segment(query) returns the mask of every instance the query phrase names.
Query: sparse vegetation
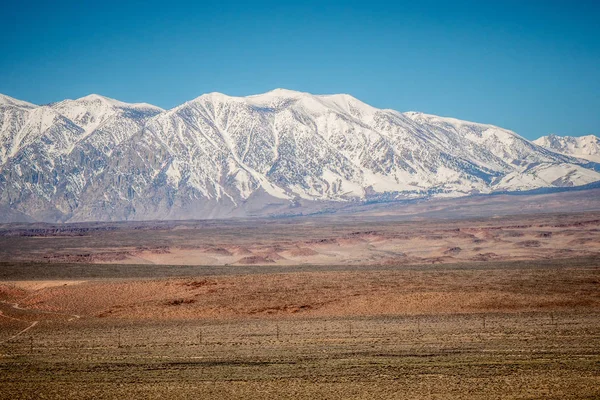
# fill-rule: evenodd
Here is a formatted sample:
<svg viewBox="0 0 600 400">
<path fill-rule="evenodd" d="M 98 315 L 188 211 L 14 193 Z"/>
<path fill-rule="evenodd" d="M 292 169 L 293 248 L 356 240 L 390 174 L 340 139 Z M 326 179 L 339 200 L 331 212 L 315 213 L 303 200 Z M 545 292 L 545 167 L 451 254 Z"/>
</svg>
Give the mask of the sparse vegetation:
<svg viewBox="0 0 600 400">
<path fill-rule="evenodd" d="M 272 257 L 274 264 L 216 266 L 136 264 L 60 263 L 10 258 L 0 264 L 0 399 L 39 398 L 168 398 L 269 399 L 273 398 L 382 399 L 542 398 L 581 399 L 600 398 L 600 262 L 594 242 L 587 241 L 599 234 L 598 221 L 588 216 L 554 216 L 545 220 L 503 221 L 457 222 L 459 227 L 422 224 L 416 231 L 399 228 L 416 225 L 383 224 L 368 231 L 349 226 L 327 233 L 331 226 L 311 228 L 317 237 L 308 239 L 309 229 L 295 229 L 302 246 L 284 235 L 277 238 L 274 232 L 246 240 L 226 229 L 209 241 L 201 230 L 186 233 L 187 247 L 215 256 Z M 382 252 L 392 239 L 422 245 L 424 238 L 440 243 L 434 248 L 407 249 L 400 262 L 384 258 L 378 263 L 280 265 L 274 254 L 315 256 L 304 247 L 307 243 L 350 248 L 367 243 Z M 144 231 L 145 242 L 134 245 L 138 250 L 173 257 L 173 230 Z M 90 252 L 109 252 L 115 231 L 89 238 Z M 549 248 L 549 241 L 579 240 L 588 250 Z M 65 254 L 70 245 L 78 255 L 81 237 L 68 236 L 54 248 Z M 6 236 L 2 245 L 18 246 L 21 240 L 47 240 Z M 525 241 L 537 241 L 541 247 L 522 247 Z M 48 251 L 52 237 L 40 249 L 42 254 Z M 474 239 L 481 239 L 480 250 L 471 246 Z M 506 258 L 516 254 L 527 259 L 517 261 Z M 165 245 L 152 244 L 161 237 Z M 414 251 L 431 252 L 418 257 Z"/>
</svg>

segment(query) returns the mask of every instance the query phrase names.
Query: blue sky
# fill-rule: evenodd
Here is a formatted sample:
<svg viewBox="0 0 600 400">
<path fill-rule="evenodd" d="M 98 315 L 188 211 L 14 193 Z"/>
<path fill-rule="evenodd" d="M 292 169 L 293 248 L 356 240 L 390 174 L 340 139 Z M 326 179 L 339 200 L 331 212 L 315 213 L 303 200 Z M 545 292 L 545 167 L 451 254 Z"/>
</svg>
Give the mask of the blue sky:
<svg viewBox="0 0 600 400">
<path fill-rule="evenodd" d="M 592 1 L 351 1 L 336 2 L 318 1 L 290 2 L 245 1 L 195 2 L 59 1 L 4 2 L 0 16 L 0 93 L 39 104 L 96 93 L 130 102 L 149 102 L 168 109 L 207 92 L 217 91 L 232 95 L 250 95 L 281 87 L 318 94 L 346 92 L 376 107 L 418 111 L 499 125 L 514 130 L 530 140 L 549 133 L 568 135 L 600 134 L 600 1 Z"/>
</svg>

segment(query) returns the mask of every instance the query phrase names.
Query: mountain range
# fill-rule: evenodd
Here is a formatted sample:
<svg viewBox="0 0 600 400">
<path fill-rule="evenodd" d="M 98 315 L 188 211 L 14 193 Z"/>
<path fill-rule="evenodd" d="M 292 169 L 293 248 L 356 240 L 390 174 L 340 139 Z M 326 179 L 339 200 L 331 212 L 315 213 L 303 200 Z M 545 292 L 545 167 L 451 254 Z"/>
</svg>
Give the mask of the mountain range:
<svg viewBox="0 0 600 400">
<path fill-rule="evenodd" d="M 533 141 L 534 143 L 559 153 L 574 156 L 592 161 L 596 163 L 600 163 L 600 138 L 594 135 L 589 135 L 580 137 L 558 136 L 553 134 L 551 135 L 545 136 Z"/>
<path fill-rule="evenodd" d="M 374 108 L 348 95 L 317 95 L 281 89 L 245 97 L 233 97 L 218 93 L 206 94 L 169 110 L 146 104 L 129 104 L 97 95 L 38 106 L 0 94 L 0 222 L 30 220 L 56 222 L 245 217 L 308 214 L 314 205 L 379 202 L 438 197 L 452 197 L 557 187 L 573 187 L 600 181 L 599 140 L 594 136 L 579 138 L 549 136 L 531 142 L 511 131 L 494 126 L 425 114 Z"/>
</svg>

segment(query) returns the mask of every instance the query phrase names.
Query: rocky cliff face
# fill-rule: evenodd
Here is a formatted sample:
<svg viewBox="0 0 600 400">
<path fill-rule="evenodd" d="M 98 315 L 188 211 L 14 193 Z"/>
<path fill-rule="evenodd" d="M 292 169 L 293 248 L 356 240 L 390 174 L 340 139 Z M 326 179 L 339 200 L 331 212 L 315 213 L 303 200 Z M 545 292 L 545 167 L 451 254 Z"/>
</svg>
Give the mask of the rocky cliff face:
<svg viewBox="0 0 600 400">
<path fill-rule="evenodd" d="M 600 180 L 597 165 L 532 143 L 512 132 L 497 127 L 418 113 L 376 109 L 348 95 L 319 96 L 280 89 L 260 95 L 238 98 L 216 93 L 207 94 L 168 111 L 146 104 L 129 104 L 95 95 L 39 107 L 4 96 L 0 98 L 0 205 L 14 216 L 24 214 L 35 219 L 56 221 L 206 218 L 299 213 L 318 202 L 381 201 L 524 190 L 543 187 L 576 186 Z"/>
</svg>

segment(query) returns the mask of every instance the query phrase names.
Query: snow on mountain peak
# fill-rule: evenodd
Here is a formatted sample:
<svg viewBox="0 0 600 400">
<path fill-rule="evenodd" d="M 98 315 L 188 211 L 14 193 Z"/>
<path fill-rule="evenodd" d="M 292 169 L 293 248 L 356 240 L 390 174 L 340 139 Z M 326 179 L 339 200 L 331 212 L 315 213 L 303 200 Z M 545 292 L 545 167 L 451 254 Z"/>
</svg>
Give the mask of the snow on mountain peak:
<svg viewBox="0 0 600 400">
<path fill-rule="evenodd" d="M 91 94 L 74 100 L 65 100 L 51 105 L 51 107 L 83 128 L 87 134 L 89 134 L 100 127 L 108 121 L 118 117 L 128 112 L 135 118 L 142 118 L 146 115 L 151 116 L 163 111 L 161 108 L 144 103 L 128 103 L 95 94 Z"/>
<path fill-rule="evenodd" d="M 330 111 L 334 111 L 345 114 L 371 114 L 379 110 L 347 94 L 315 95 L 309 93 L 278 88 L 265 93 L 242 97 L 235 96 L 231 96 L 218 92 L 213 92 L 204 94 L 173 109 L 171 111 L 179 110 L 191 104 L 222 104 L 227 103 L 236 104 L 244 104 L 253 107 L 277 110 L 283 110 L 295 106 L 301 107 L 304 110 L 316 114 L 322 114 Z"/>
<path fill-rule="evenodd" d="M 533 144 L 511 131 L 494 126 L 415 112 L 402 113 L 373 107 L 347 94 L 318 95 L 283 89 L 276 89 L 266 93 L 244 97 L 235 97 L 216 92 L 205 94 L 167 111 L 145 104 L 130 104 L 94 94 L 41 107 L 26 108 L 22 106 L 0 107 L 0 206 L 7 206 L 36 218 L 63 220 L 198 218 L 259 215 L 267 215 L 275 209 L 302 212 L 302 204 L 315 202 L 382 201 L 443 196 L 462 196 L 474 193 L 581 185 L 600 180 L 597 165 Z M 566 146 L 588 149 L 595 143 L 591 137 Z M 0 103 L 19 102 L 1 97 Z M 563 140 L 553 136 L 552 142 Z"/>
<path fill-rule="evenodd" d="M 6 95 L 0 94 L 0 106 L 4 105 L 21 107 L 26 108 L 32 108 L 37 107 L 36 105 L 20 100 L 11 97 Z"/>
<path fill-rule="evenodd" d="M 559 136 L 555 134 L 550 134 L 550 135 L 542 137 L 533 141 L 536 144 L 551 150 L 557 152 L 571 156 L 586 159 L 593 162 L 600 163 L 600 138 L 594 135 L 588 135 L 579 137 L 567 136 Z"/>
<path fill-rule="evenodd" d="M 209 92 L 211 93 L 207 93 L 203 94 L 188 102 L 199 102 L 203 101 L 216 102 L 222 102 L 240 100 L 241 98 L 233 96 L 230 96 L 223 93 L 217 92 Z"/>
<path fill-rule="evenodd" d="M 66 100 L 75 103 L 101 103 L 108 106 L 122 108 L 142 108 L 153 109 L 162 111 L 163 109 L 159 107 L 146 103 L 128 103 L 107 97 L 96 94 L 89 94 L 89 95 L 73 100 Z"/>
<path fill-rule="evenodd" d="M 264 107 L 279 108 L 284 107 L 303 97 L 310 96 L 310 94 L 302 92 L 278 88 L 261 94 L 252 95 L 240 98 L 249 104 L 259 107 Z"/>
<path fill-rule="evenodd" d="M 267 96 L 280 97 L 295 97 L 304 95 L 308 95 L 310 93 L 293 90 L 282 88 L 276 88 L 272 90 L 264 93 L 250 96 L 249 97 Z"/>
<path fill-rule="evenodd" d="M 427 121 L 435 123 L 444 123 L 456 126 L 465 126 L 463 125 L 478 126 L 484 128 L 499 128 L 493 125 L 474 122 L 458 119 L 450 117 L 446 117 L 428 114 L 421 112 L 409 111 L 402 114 L 416 121 Z"/>
</svg>

